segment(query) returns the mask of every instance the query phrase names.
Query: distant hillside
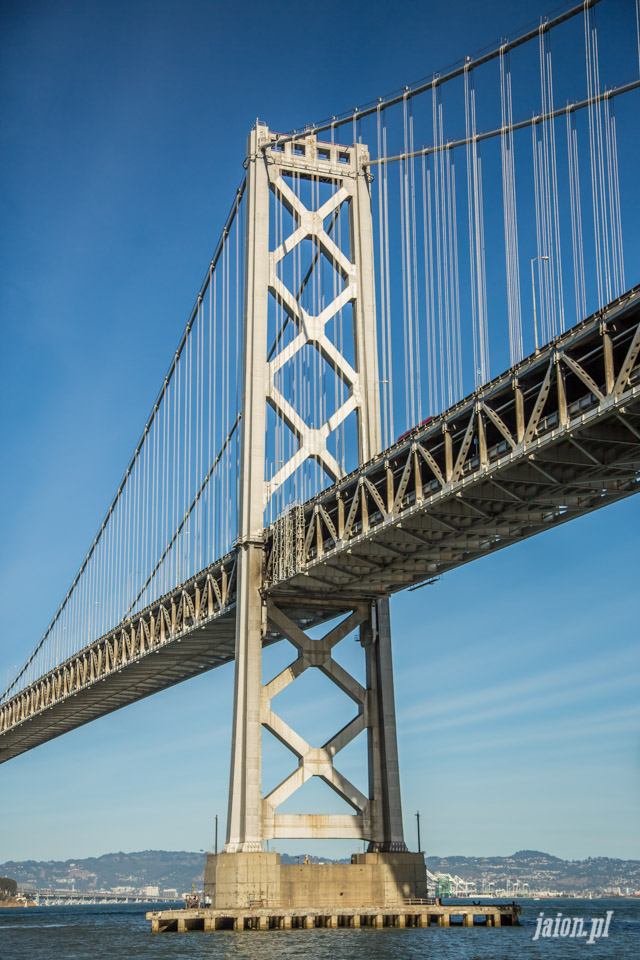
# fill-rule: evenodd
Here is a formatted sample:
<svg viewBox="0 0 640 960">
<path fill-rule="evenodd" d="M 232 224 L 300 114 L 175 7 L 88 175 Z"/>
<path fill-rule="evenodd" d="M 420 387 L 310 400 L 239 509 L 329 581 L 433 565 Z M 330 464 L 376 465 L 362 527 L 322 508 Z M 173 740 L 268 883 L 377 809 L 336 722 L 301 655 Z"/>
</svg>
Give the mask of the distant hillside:
<svg viewBox="0 0 640 960">
<path fill-rule="evenodd" d="M 14 879 L 19 883 L 33 884 L 38 888 L 74 887 L 78 891 L 109 889 L 116 887 L 130 886 L 137 889 L 149 885 L 158 886 L 160 890 L 175 888 L 179 894 L 190 891 L 193 882 L 197 889 L 202 889 L 205 860 L 205 854 L 185 851 L 150 851 L 106 854 L 101 857 L 60 861 L 10 861 L 0 864 L 0 876 L 5 875 Z M 296 862 L 297 858 L 282 854 L 282 863 Z M 312 862 L 317 861 L 318 857 L 311 857 Z"/>
<path fill-rule="evenodd" d="M 119 886 L 143 887 L 147 885 L 158 885 L 161 889 L 174 888 L 180 893 L 190 891 L 192 882 L 197 888 L 202 889 L 205 858 L 203 853 L 147 850 L 140 852 L 106 854 L 100 857 L 62 861 L 10 861 L 0 864 L 0 874 L 11 877 L 21 883 L 34 883 L 38 888 L 67 887 L 74 883 L 76 890 L 108 889 Z"/>
<path fill-rule="evenodd" d="M 506 879 L 527 883 L 539 890 L 546 889 L 561 890 L 570 894 L 588 890 L 595 891 L 619 887 L 630 887 L 640 890 L 640 861 L 615 859 L 603 857 L 591 858 L 581 861 L 566 861 L 547 853 L 530 850 L 521 850 L 508 857 L 465 857 L 461 856 L 441 857 L 427 856 L 427 864 L 430 871 L 457 875 L 465 880 L 481 880 L 494 881 L 497 886 L 504 886 Z"/>
<path fill-rule="evenodd" d="M 33 884 L 39 888 L 75 886 L 77 890 L 107 889 L 123 886 L 138 888 L 153 884 L 161 889 L 176 888 L 179 894 L 190 889 L 193 882 L 197 889 L 202 889 L 205 854 L 185 851 L 148 851 L 106 854 L 100 857 L 61 861 L 10 861 L 0 864 L 0 876 L 10 877 L 21 883 Z M 508 857 L 446 857 L 426 856 L 429 871 L 457 875 L 466 880 L 493 880 L 497 886 L 503 886 L 507 879 L 529 883 L 532 888 L 559 890 L 570 893 L 619 887 L 630 887 L 640 890 L 640 861 L 593 857 L 583 861 L 566 861 L 541 851 L 521 850 Z M 282 862 L 294 862 L 297 858 L 282 854 Z"/>
</svg>

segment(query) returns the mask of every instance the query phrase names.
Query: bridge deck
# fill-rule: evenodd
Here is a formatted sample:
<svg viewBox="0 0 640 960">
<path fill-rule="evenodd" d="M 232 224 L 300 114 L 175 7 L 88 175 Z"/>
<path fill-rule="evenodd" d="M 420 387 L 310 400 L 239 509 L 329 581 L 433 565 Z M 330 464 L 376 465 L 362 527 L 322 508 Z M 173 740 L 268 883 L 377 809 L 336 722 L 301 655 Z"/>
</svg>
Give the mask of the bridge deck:
<svg viewBox="0 0 640 960">
<path fill-rule="evenodd" d="M 336 592 L 354 602 L 395 592 L 637 492 L 640 466 L 640 293 L 636 287 L 623 302 L 606 310 L 608 332 L 601 316 L 591 317 L 546 347 L 412 434 L 303 506 L 305 541 L 297 573 L 268 587 L 277 602 L 294 602 L 301 596 L 329 597 Z"/>
<path fill-rule="evenodd" d="M 265 529 L 266 589 L 273 601 L 302 625 L 336 616 L 353 604 L 393 593 L 633 494 L 640 488 L 640 288 L 635 288 L 599 314 L 588 319 L 410 435 L 301 507 L 305 541 L 289 545 L 288 576 L 278 579 L 274 553 L 274 528 Z M 234 657 L 235 605 L 235 554 L 230 554 L 0 705 L 0 763 L 91 720 L 229 661 Z M 265 642 L 276 642 L 280 635 L 271 632 Z"/>
</svg>

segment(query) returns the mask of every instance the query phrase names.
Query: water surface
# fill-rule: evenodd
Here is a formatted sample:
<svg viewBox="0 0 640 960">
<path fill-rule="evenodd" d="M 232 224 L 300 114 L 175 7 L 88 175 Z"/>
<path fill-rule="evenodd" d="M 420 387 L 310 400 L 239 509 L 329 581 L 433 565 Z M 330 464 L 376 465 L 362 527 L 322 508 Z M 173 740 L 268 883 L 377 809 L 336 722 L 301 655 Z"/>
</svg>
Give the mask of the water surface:
<svg viewBox="0 0 640 960">
<path fill-rule="evenodd" d="M 330 960 L 498 960 L 572 960 L 576 958 L 636 960 L 640 954 L 640 901 L 618 899 L 604 900 L 557 899 L 536 901 L 522 900 L 521 927 L 493 929 L 484 927 L 443 929 L 435 927 L 426 929 L 373 928 L 325 930 L 255 931 L 235 932 L 229 931 L 152 934 L 145 914 L 150 905 L 95 905 L 0 910 L 0 960 L 166 960 Z M 604 917 L 607 910 L 614 910 L 608 938 L 591 943 L 562 938 L 533 940 L 538 916 L 555 917 L 560 910 L 565 917 Z"/>
</svg>

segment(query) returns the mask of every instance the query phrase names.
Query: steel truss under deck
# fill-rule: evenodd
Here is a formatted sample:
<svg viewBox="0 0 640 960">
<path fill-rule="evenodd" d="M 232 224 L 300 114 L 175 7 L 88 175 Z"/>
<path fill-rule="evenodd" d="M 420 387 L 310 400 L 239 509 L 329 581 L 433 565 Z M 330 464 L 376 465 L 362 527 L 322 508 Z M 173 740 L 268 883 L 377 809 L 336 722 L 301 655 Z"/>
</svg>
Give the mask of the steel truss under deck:
<svg viewBox="0 0 640 960">
<path fill-rule="evenodd" d="M 289 619 L 303 629 L 353 609 L 356 605 L 384 597 L 635 493 L 640 487 L 640 290 L 638 286 L 601 311 L 575 327 L 303 505 L 303 517 L 284 527 L 295 531 L 283 579 L 283 564 L 274 561 L 283 549 L 272 526 L 264 531 L 265 555 L 264 593 Z M 0 706 L 0 763 L 89 721 L 234 659 L 236 556 L 233 552 L 45 675 Z M 282 639 L 271 623 L 266 643 Z"/>
</svg>

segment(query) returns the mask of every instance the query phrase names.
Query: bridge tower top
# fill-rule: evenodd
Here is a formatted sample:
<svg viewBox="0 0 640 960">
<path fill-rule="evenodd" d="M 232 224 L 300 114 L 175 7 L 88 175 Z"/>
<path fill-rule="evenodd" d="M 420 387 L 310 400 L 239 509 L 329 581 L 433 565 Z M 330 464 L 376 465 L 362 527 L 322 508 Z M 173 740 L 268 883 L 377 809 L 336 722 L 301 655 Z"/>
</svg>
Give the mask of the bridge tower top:
<svg viewBox="0 0 640 960">
<path fill-rule="evenodd" d="M 343 477 L 344 469 L 330 449 L 328 438 L 353 413 L 357 420 L 358 463 L 364 463 L 381 450 L 381 443 L 372 223 L 369 177 L 365 170 L 370 155 L 365 144 L 347 146 L 319 141 L 312 135 L 293 141 L 280 138 L 259 122 L 249 134 L 247 146 L 247 176 L 242 451 L 239 538 L 262 537 L 264 508 L 279 488 L 310 458 L 316 461 L 331 482 Z M 303 410 L 304 384 L 294 382 L 291 395 L 286 396 L 282 386 L 285 368 L 295 369 L 296 358 L 310 347 L 341 383 L 341 396 L 334 410 L 319 422 L 309 422 L 309 411 Z M 311 276 L 299 278 L 284 263 L 293 260 L 306 240 L 315 246 L 313 268 L 329 270 L 334 279 L 332 300 L 318 303 L 316 313 L 302 305 L 302 293 Z M 266 405 L 296 438 L 298 448 L 283 456 L 273 477 L 265 478 Z M 351 312 L 352 337 L 338 338 L 327 332 L 332 320 L 348 308 Z M 268 348 L 268 331 L 273 307 L 285 317 L 271 352 Z M 285 212 L 293 228 L 289 233 L 281 226 Z M 289 326 L 289 336 L 283 337 L 283 325 Z"/>
</svg>

